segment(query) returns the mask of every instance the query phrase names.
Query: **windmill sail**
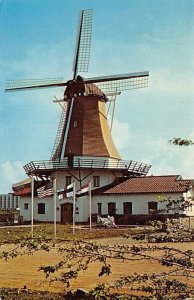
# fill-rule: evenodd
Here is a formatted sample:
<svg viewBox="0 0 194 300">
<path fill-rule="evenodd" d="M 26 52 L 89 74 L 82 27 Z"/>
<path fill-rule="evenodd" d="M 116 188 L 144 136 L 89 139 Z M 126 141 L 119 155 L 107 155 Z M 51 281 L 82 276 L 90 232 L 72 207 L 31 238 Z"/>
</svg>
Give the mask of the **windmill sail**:
<svg viewBox="0 0 194 300">
<path fill-rule="evenodd" d="M 90 48 L 91 44 L 92 24 L 92 10 L 90 9 L 88 10 L 82 10 L 80 14 L 80 20 L 78 26 L 77 40 L 76 43 L 75 54 L 73 68 L 74 73 L 73 76 L 73 80 L 75 81 L 77 74 L 78 71 L 87 71 L 88 69 L 89 64 Z M 59 155 L 57 155 L 61 158 L 65 155 L 67 139 L 68 139 L 69 129 L 70 126 L 73 109 L 74 101 L 74 97 L 70 97 L 69 109 L 68 110 L 66 118 L 66 122 L 64 124 L 64 130 L 63 128 L 64 133 L 61 137 L 61 141 L 60 142 L 62 146 L 60 151 L 61 151 Z"/>
<path fill-rule="evenodd" d="M 25 79 L 11 80 L 7 80 L 6 83 L 5 92 L 9 92 L 22 91 L 30 89 L 50 88 L 56 88 L 54 87 L 64 86 L 68 84 L 64 82 L 63 83 L 63 78 L 61 77 L 57 78 L 53 78 L 35 79 Z"/>
<path fill-rule="evenodd" d="M 62 78 L 55 78 L 39 79 L 17 80 L 10 80 L 6 82 L 6 87 L 5 91 L 7 92 L 21 90 L 33 89 L 50 88 L 54 88 L 63 86 L 67 86 L 67 87 L 71 84 L 74 88 L 79 90 L 79 86 L 85 84 L 96 83 L 101 90 L 105 93 L 115 92 L 115 91 L 119 92 L 132 89 L 143 88 L 148 86 L 148 82 L 149 72 L 146 71 L 144 72 L 128 73 L 124 74 L 105 76 L 95 77 L 82 79 L 81 84 L 78 80 L 64 82 Z"/>
<path fill-rule="evenodd" d="M 51 159 L 54 160 L 60 157 L 61 151 L 62 151 L 63 141 L 64 136 L 65 132 L 64 133 L 65 129 L 64 124 L 66 124 L 67 115 L 68 107 L 68 102 L 65 101 L 61 103 L 63 109 L 62 110 L 60 119 L 57 134 L 55 140 L 54 145 L 51 156 Z"/>
<path fill-rule="evenodd" d="M 126 90 L 141 88 L 143 88 L 148 86 L 148 80 L 149 72 L 145 71 L 146 72 L 140 72 L 123 74 L 108 76 L 104 76 L 84 79 L 84 83 L 86 84 L 91 83 L 96 83 L 98 86 L 104 93 L 119 92 Z"/>
<path fill-rule="evenodd" d="M 92 26 L 92 9 L 88 9 L 86 10 L 82 10 L 80 13 L 80 19 L 79 21 L 77 35 L 75 53 L 73 67 L 74 76 L 72 77 L 75 79 L 77 75 L 78 72 L 88 72 L 90 53 L 91 44 Z"/>
</svg>

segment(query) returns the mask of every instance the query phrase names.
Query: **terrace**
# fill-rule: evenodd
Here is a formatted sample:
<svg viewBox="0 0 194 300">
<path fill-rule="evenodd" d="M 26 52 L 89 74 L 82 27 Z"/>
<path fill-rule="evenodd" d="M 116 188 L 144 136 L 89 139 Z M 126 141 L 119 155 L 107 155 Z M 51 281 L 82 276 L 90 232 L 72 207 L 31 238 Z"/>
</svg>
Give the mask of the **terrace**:
<svg viewBox="0 0 194 300">
<path fill-rule="evenodd" d="M 118 160 L 107 158 L 109 159 L 98 158 L 94 158 L 72 157 L 67 157 L 60 160 L 52 160 L 32 161 L 24 166 L 25 171 L 28 176 L 34 176 L 32 175 L 41 176 L 48 176 L 53 172 L 59 170 L 85 169 L 91 170 L 95 169 L 96 170 L 108 170 L 121 171 L 126 176 L 146 176 L 151 166 L 151 165 L 146 164 L 130 160 L 131 161 L 122 160 Z"/>
</svg>

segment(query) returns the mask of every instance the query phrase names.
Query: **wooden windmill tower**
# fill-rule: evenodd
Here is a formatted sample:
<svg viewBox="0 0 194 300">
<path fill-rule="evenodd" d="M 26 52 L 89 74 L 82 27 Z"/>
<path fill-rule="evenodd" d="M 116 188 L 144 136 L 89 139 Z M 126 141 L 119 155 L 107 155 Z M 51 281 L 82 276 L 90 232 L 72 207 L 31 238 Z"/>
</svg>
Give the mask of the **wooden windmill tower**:
<svg viewBox="0 0 194 300">
<path fill-rule="evenodd" d="M 85 78 L 77 74 L 88 71 L 90 51 L 92 28 L 92 10 L 81 10 L 77 36 L 73 69 L 73 78 L 65 82 L 57 79 L 24 80 L 8 81 L 6 87 L 6 92 L 33 89 L 65 87 L 63 99 L 54 101 L 59 102 L 62 107 L 62 112 L 58 130 L 50 161 L 35 162 L 31 162 L 24 167 L 29 176 L 47 177 L 55 170 L 63 170 L 75 168 L 108 168 L 120 170 L 130 175 L 146 175 L 151 166 L 144 164 L 131 161 L 128 162 L 122 161 L 120 156 L 113 142 L 106 117 L 105 105 L 108 100 L 109 93 L 114 93 L 132 89 L 147 87 L 149 72 L 142 72 L 132 73 L 110 76 L 105 76 L 90 78 Z"/>
</svg>

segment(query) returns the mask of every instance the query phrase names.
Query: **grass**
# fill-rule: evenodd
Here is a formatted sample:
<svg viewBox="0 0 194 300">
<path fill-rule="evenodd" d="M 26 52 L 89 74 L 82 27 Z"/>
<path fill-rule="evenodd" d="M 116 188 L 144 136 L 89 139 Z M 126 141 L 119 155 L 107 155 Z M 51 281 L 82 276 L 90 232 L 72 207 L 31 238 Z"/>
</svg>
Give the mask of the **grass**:
<svg viewBox="0 0 194 300">
<path fill-rule="evenodd" d="M 98 238 L 117 237 L 125 235 L 127 233 L 134 234 L 142 230 L 137 228 L 119 229 L 93 228 L 90 232 L 88 228 L 84 229 L 80 229 L 80 227 L 75 229 L 75 233 L 73 236 L 71 225 L 65 225 L 57 224 L 57 238 L 60 239 L 70 240 L 79 239 L 94 239 Z M 8 243 L 20 240 L 31 237 L 31 227 L 10 227 L 8 226 L 0 228 L 0 243 Z M 34 238 L 40 238 L 50 239 L 54 238 L 54 228 L 53 224 L 40 224 L 34 227 L 33 234 Z"/>
<path fill-rule="evenodd" d="M 49 300 L 63 300 L 65 299 L 63 294 L 61 293 L 54 293 L 45 291 L 45 292 L 36 291 L 32 291 L 28 289 L 7 288 L 6 288 L 0 288 L 0 296 L 4 297 L 1 299 L 10 300 L 42 300 L 40 299 Z"/>
</svg>

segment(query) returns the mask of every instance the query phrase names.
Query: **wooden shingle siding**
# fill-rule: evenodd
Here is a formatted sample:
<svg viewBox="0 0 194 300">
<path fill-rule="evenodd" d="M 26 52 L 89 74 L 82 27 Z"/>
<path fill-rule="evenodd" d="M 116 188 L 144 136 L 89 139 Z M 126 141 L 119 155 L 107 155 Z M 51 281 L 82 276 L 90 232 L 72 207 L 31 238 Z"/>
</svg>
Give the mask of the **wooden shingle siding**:
<svg viewBox="0 0 194 300">
<path fill-rule="evenodd" d="M 120 159 L 120 156 L 113 142 L 109 128 L 106 116 L 105 105 L 104 101 L 98 97 L 92 95 L 88 96 L 82 96 L 75 98 L 69 130 L 65 152 L 65 156 L 71 155 L 82 156 L 94 156 L 118 158 Z"/>
</svg>

